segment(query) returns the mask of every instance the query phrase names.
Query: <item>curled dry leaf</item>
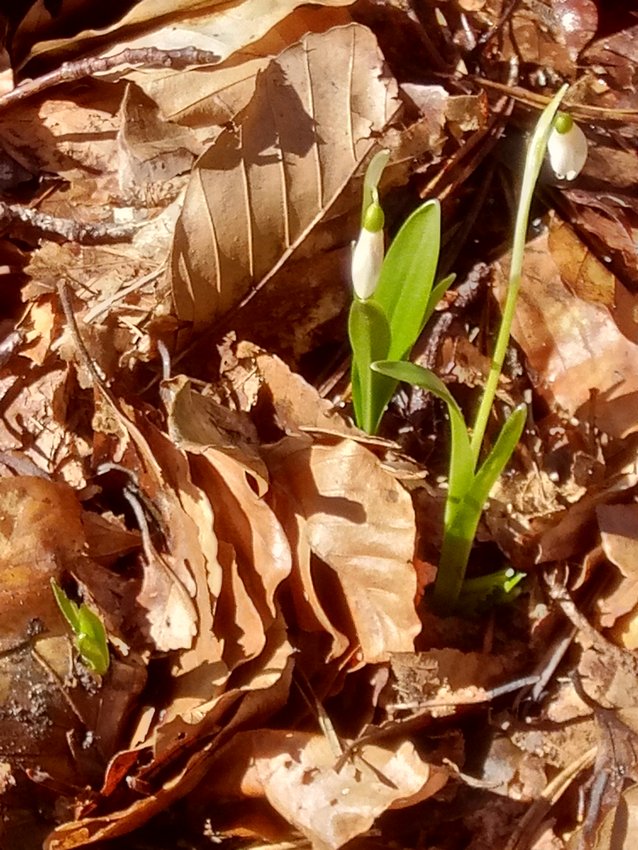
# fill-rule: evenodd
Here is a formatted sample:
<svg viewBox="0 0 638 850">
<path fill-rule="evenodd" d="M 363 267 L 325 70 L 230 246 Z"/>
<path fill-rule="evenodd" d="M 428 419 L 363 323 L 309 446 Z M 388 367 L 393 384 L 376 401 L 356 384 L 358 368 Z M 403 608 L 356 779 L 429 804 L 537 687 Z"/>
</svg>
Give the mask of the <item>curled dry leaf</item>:
<svg viewBox="0 0 638 850">
<path fill-rule="evenodd" d="M 300 4 L 302 0 L 245 0 L 228 8 L 228 0 L 137 0 L 129 11 L 109 26 L 97 30 L 87 29 L 67 38 L 47 38 L 50 21 L 47 14 L 37 5 L 33 7 L 33 17 L 27 14 L 14 36 L 14 49 L 25 53 L 28 45 L 32 48 L 28 58 L 59 53 L 68 57 L 70 50 L 81 52 L 93 49 L 98 38 L 114 46 L 108 51 L 115 54 L 129 47 L 155 47 L 169 49 L 194 46 L 214 53 L 222 59 L 258 39 Z M 317 0 L 327 7 L 349 5 L 354 0 Z M 65 12 L 56 10 L 56 23 L 60 26 L 58 16 Z"/>
<path fill-rule="evenodd" d="M 411 742 L 400 741 L 391 746 L 365 745 L 337 771 L 336 764 L 338 758 L 325 737 L 308 733 L 262 729 L 239 734 L 219 754 L 219 768 L 213 768 L 206 792 L 214 800 L 216 796 L 264 797 L 276 812 L 306 837 L 317 850 L 335 850 L 370 828 L 378 816 L 388 809 L 412 805 L 437 793 L 447 782 L 448 771 L 424 763 Z"/>
<path fill-rule="evenodd" d="M 220 57 L 219 64 L 182 69 L 150 68 L 137 68 L 126 74 L 127 79 L 134 81 L 158 106 L 165 119 L 185 125 L 202 128 L 211 136 L 211 126 L 225 124 L 246 106 L 254 91 L 257 76 L 274 56 L 309 32 L 319 32 L 351 22 L 347 9 L 330 6 L 302 6 L 295 9 L 256 41 L 252 40 L 257 32 L 263 32 L 268 21 L 265 16 L 251 17 L 250 5 L 244 2 L 239 9 L 245 11 L 250 19 L 250 25 L 238 28 L 224 27 L 223 20 L 219 20 L 219 36 L 235 38 L 239 34 L 250 38 L 252 43 L 242 46 L 240 55 L 231 54 L 223 61 L 227 52 L 217 43 L 214 48 Z M 155 32 L 153 46 L 162 42 L 162 32 Z M 271 3 L 270 8 L 278 14 L 282 12 Z M 170 26 L 172 39 L 175 28 Z"/>
<path fill-rule="evenodd" d="M 319 622 L 329 620 L 340 633 L 348 634 L 352 647 L 360 646 L 360 659 L 366 662 L 386 661 L 390 652 L 411 650 L 421 625 L 415 609 L 416 575 L 412 562 L 415 537 L 414 513 L 410 496 L 370 450 L 351 440 L 343 440 L 335 445 L 313 445 L 308 438 L 285 438 L 268 452 L 266 458 L 278 488 L 277 501 L 298 517 L 299 525 L 296 581 L 299 586 L 296 603 L 302 607 L 314 605 L 313 614 Z"/>
<path fill-rule="evenodd" d="M 372 134 L 382 131 L 399 107 L 396 82 L 382 74 L 383 59 L 372 32 L 354 24 L 307 36 L 300 43 L 284 51 L 259 77 L 253 98 L 235 120 L 234 126 L 225 130 L 195 165 L 174 239 L 171 266 L 173 297 L 178 317 L 200 324 L 209 322 L 234 307 L 249 290 L 271 278 L 333 204 L 374 144 Z M 347 81 L 342 92 L 334 88 L 335 77 Z"/>
</svg>

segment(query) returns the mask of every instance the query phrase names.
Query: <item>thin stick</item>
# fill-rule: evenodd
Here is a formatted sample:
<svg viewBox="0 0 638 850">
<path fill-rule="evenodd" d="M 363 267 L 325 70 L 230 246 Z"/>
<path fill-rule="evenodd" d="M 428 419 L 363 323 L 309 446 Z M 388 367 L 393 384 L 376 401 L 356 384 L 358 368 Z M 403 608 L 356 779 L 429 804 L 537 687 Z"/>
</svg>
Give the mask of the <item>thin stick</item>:
<svg viewBox="0 0 638 850">
<path fill-rule="evenodd" d="M 100 73 L 105 73 L 122 65 L 139 65 L 182 68 L 192 65 L 206 65 L 218 63 L 220 57 L 214 53 L 193 47 L 171 50 L 163 50 L 151 47 L 124 50 L 117 54 L 106 57 L 91 57 L 73 61 L 65 62 L 56 69 L 35 79 L 23 82 L 11 91 L 0 97 L 0 109 L 4 109 L 60 84 L 74 81 Z"/>
</svg>

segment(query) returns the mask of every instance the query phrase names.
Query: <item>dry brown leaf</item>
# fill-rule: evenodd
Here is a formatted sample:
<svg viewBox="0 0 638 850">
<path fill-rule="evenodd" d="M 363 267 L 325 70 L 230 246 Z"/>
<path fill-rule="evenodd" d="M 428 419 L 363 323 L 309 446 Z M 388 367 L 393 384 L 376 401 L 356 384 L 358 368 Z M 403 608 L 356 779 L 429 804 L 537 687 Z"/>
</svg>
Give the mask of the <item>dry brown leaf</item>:
<svg viewBox="0 0 638 850">
<path fill-rule="evenodd" d="M 177 445 L 190 451 L 193 474 L 214 509 L 214 530 L 219 543 L 218 555 L 224 576 L 214 630 L 225 637 L 224 658 L 231 669 L 239 663 L 256 657 L 265 646 L 265 632 L 278 614 L 274 599 L 277 588 L 291 571 L 291 557 L 288 542 L 279 521 L 263 498 L 268 486 L 267 468 L 257 451 L 257 432 L 245 413 L 229 411 L 207 396 L 195 392 L 182 377 L 163 384 L 164 394 L 169 393 L 169 428 Z"/>
<path fill-rule="evenodd" d="M 270 279 L 334 202 L 374 144 L 372 134 L 382 131 L 399 106 L 395 81 L 382 75 L 383 60 L 371 31 L 355 24 L 304 37 L 301 43 L 283 52 L 259 77 L 254 96 L 233 127 L 225 130 L 195 165 L 175 235 L 171 275 L 175 307 L 180 318 L 198 323 L 208 322 L 235 306 L 251 287 Z M 341 93 L 333 87 L 335 78 L 345 82 Z"/>
<path fill-rule="evenodd" d="M 314 615 L 331 621 L 339 631 L 349 634 L 351 643 L 360 647 L 359 661 L 372 662 L 386 661 L 390 652 L 410 651 L 421 626 L 415 609 L 416 575 L 413 565 L 415 525 L 411 497 L 371 452 L 354 441 L 344 440 L 334 445 L 312 445 L 308 439 L 291 437 L 283 440 L 269 451 L 266 458 L 279 489 L 278 500 L 288 498 L 290 510 L 299 516 L 305 538 L 315 560 L 306 576 L 298 576 L 308 599 L 322 600 Z"/>
<path fill-rule="evenodd" d="M 174 673 L 186 673 L 202 664 L 211 664 L 221 660 L 222 644 L 213 632 L 212 625 L 217 598 L 221 588 L 221 567 L 219 563 L 217 541 L 213 531 L 213 510 L 204 493 L 193 483 L 186 455 L 147 422 L 140 422 L 143 431 L 129 423 L 128 427 L 143 458 L 148 478 L 143 480 L 143 490 L 159 511 L 167 547 L 161 554 L 153 551 L 149 540 L 145 541 L 145 553 L 148 561 L 144 569 L 144 582 L 140 602 L 146 609 L 151 626 L 149 634 L 159 649 L 183 649 L 174 662 Z"/>
<path fill-rule="evenodd" d="M 638 329 L 634 316 L 636 299 L 616 280 L 615 309 L 612 313 L 606 307 L 583 300 L 568 290 L 560 276 L 560 272 L 547 248 L 547 233 L 529 243 L 525 259 L 523 279 L 512 336 L 522 348 L 532 368 L 532 375 L 538 391 L 553 409 L 584 421 L 591 421 L 601 430 L 615 437 L 623 437 L 638 429 Z M 505 279 L 500 275 L 499 292 L 504 292 Z"/>
<path fill-rule="evenodd" d="M 139 186 L 167 181 L 190 170 L 195 157 L 202 151 L 194 133 L 186 128 L 161 119 L 156 105 L 132 83 L 126 87 L 120 110 L 120 124 L 117 135 L 119 158 L 119 187 L 123 194 L 133 197 Z"/>
<path fill-rule="evenodd" d="M 443 787 L 447 780 L 447 770 L 424 763 L 411 742 L 401 741 L 391 746 L 363 745 L 356 755 L 337 771 L 335 765 L 338 759 L 325 737 L 302 732 L 261 729 L 238 735 L 219 755 L 220 767 L 213 771 L 206 793 L 214 800 L 217 795 L 226 797 L 229 793 L 243 797 L 264 796 L 276 812 L 308 839 L 317 850 L 334 850 L 369 829 L 379 815 L 390 808 L 408 806 L 431 796 Z"/>
<path fill-rule="evenodd" d="M 612 626 L 617 619 L 630 612 L 638 606 L 638 505 L 634 504 L 618 505 L 601 505 L 596 510 L 601 536 L 602 547 L 609 561 L 617 566 L 621 573 L 622 578 L 615 590 L 600 600 L 597 604 L 601 614 L 601 624 L 606 627 Z M 635 615 L 624 620 L 620 630 L 626 633 L 636 633 Z M 632 649 L 636 646 L 627 646 Z"/>
<path fill-rule="evenodd" d="M 120 736 L 126 715 L 145 683 L 145 670 L 134 661 L 123 663 L 114 655 L 110 670 L 100 684 L 76 674 L 70 631 L 58 608 L 50 584 L 51 577 L 61 581 L 64 573 L 86 573 L 98 592 L 107 591 L 108 576 L 95 573 L 95 564 L 88 565 L 80 502 L 69 486 L 38 478 L 18 477 L 0 480 L 0 555 L 2 632 L 0 636 L 0 753 L 21 767 L 46 772 L 57 781 L 81 786 L 99 767 L 101 759 L 110 757 Z M 104 588 L 96 587 L 103 580 Z"/>
<path fill-rule="evenodd" d="M 192 46 L 215 53 L 220 60 L 260 38 L 271 28 L 303 2 L 303 0 L 244 0 L 230 4 L 225 0 L 140 0 L 124 15 L 112 25 L 99 29 L 89 29 L 67 38 L 47 38 L 47 27 L 40 35 L 41 41 L 35 43 L 34 28 L 27 15 L 14 35 L 14 49 L 24 52 L 30 44 L 29 59 L 45 55 L 68 55 L 69 51 L 79 52 L 94 48 L 97 41 L 105 41 L 110 47 L 110 53 L 118 53 L 127 48 L 140 47 L 156 47 L 162 49 L 176 49 Z M 326 6 L 349 6 L 354 0 L 314 0 Z"/>
<path fill-rule="evenodd" d="M 638 785 L 634 784 L 624 790 L 616 807 L 607 813 L 603 820 L 596 828 L 594 836 L 588 836 L 586 845 L 582 843 L 584 828 L 579 829 L 569 841 L 568 850 L 599 850 L 633 850 L 638 832 Z"/>
<path fill-rule="evenodd" d="M 125 76 L 133 81 L 157 103 L 165 119 L 196 127 L 206 127 L 210 136 L 212 125 L 223 125 L 245 107 L 253 93 L 258 72 L 264 69 L 272 57 L 300 39 L 306 32 L 322 32 L 334 26 L 346 25 L 351 20 L 347 10 L 330 6 L 302 6 L 295 9 L 257 41 L 243 47 L 239 53 L 216 65 L 185 69 L 136 68 Z M 260 18 L 259 25 L 263 28 L 264 21 Z"/>
<path fill-rule="evenodd" d="M 576 296 L 587 302 L 601 304 L 613 309 L 616 296 L 616 278 L 598 259 L 577 236 L 573 229 L 563 222 L 554 222 L 550 228 L 548 239 L 548 248 L 557 267 L 562 280 Z"/>
<path fill-rule="evenodd" d="M 243 340 L 235 345 L 230 343 L 222 349 L 223 363 L 221 380 L 228 403 L 238 403 L 242 411 L 250 412 L 258 402 L 267 401 L 272 408 L 277 426 L 287 433 L 299 433 L 299 429 L 323 429 L 346 436 L 362 436 L 360 431 L 346 421 L 335 409 L 333 404 L 320 396 L 316 389 L 300 375 L 292 371 L 280 358 L 249 342 Z"/>
</svg>

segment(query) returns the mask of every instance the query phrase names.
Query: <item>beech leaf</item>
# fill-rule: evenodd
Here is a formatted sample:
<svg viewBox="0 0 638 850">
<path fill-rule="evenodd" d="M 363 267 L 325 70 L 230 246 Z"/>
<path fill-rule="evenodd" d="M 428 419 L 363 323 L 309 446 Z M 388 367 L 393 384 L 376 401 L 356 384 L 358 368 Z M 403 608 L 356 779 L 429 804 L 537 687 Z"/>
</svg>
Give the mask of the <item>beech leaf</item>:
<svg viewBox="0 0 638 850">
<path fill-rule="evenodd" d="M 399 107 L 396 82 L 382 74 L 383 60 L 372 32 L 362 26 L 354 24 L 304 36 L 301 42 L 287 49 L 259 75 L 253 99 L 195 164 L 175 233 L 171 263 L 172 293 L 178 317 L 199 324 L 208 323 L 238 303 L 252 287 L 266 283 L 285 262 L 315 224 L 325 215 L 374 145 L 373 134 L 382 131 Z M 342 90 L 334 86 L 335 78 L 348 81 Z"/>
</svg>

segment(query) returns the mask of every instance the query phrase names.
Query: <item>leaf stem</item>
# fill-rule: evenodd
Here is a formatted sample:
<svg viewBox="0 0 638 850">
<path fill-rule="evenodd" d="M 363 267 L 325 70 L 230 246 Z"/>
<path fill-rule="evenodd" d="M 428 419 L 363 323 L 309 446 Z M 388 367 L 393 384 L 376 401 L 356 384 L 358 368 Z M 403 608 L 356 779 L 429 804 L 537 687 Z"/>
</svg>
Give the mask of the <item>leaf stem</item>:
<svg viewBox="0 0 638 850">
<path fill-rule="evenodd" d="M 534 191 L 543 161 L 554 117 L 568 88 L 566 83 L 552 99 L 541 115 L 531 138 L 526 159 L 515 225 L 508 287 L 500 325 L 492 358 L 489 374 L 477 413 L 471 440 L 471 446 L 475 469 L 478 462 L 485 433 L 494 401 L 507 350 L 522 275 L 523 261 L 529 216 Z"/>
</svg>

